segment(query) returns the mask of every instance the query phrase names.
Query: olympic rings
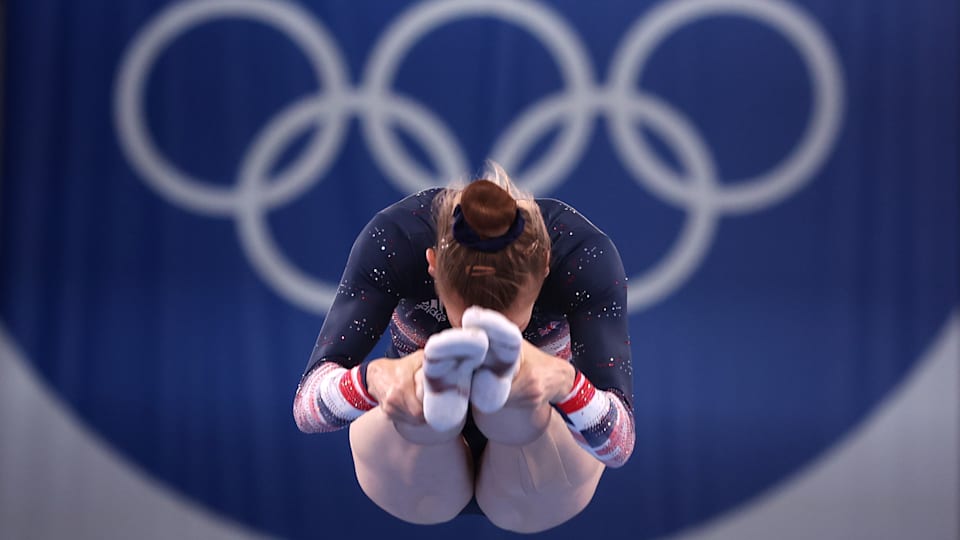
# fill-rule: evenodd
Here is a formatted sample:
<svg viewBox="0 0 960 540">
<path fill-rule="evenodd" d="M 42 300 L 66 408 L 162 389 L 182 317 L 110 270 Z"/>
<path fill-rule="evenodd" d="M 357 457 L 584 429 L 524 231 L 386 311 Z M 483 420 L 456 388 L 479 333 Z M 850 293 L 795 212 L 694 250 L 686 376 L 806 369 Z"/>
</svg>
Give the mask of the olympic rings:
<svg viewBox="0 0 960 540">
<path fill-rule="evenodd" d="M 629 29 L 613 57 L 605 86 L 593 80 L 594 68 L 583 44 L 568 24 L 545 4 L 507 0 L 437 0 L 414 4 L 386 29 L 372 50 L 361 84 L 353 88 L 340 53 L 326 28 L 300 7 L 276 0 L 198 0 L 174 4 L 159 13 L 133 40 L 119 67 L 114 104 L 115 122 L 123 152 L 146 183 L 173 204 L 199 214 L 234 217 L 242 247 L 259 275 L 288 301 L 311 312 L 326 313 L 336 294 L 336 285 L 311 278 L 291 263 L 273 241 L 265 218 L 268 211 L 289 203 L 323 179 L 344 143 L 349 118 L 357 116 L 372 154 L 388 181 L 405 193 L 443 184 L 467 170 L 466 158 L 454 134 L 430 111 L 412 99 L 389 90 L 403 57 L 419 39 L 443 24 L 466 18 L 495 18 L 520 27 L 542 42 L 558 66 L 565 89 L 542 99 L 525 110 L 492 145 L 490 155 L 514 173 L 519 185 L 535 194 L 547 193 L 565 179 L 585 152 L 597 117 L 605 117 L 616 153 L 637 182 L 659 198 L 687 212 L 687 219 L 672 249 L 648 271 L 630 278 L 628 311 L 637 313 L 669 296 L 693 273 L 711 245 L 721 215 L 753 212 L 785 199 L 811 180 L 836 142 L 844 110 L 843 76 L 827 36 L 807 14 L 783 0 L 672 0 L 655 7 Z M 240 17 L 261 22 L 283 32 L 304 51 L 321 89 L 281 110 L 256 137 L 241 163 L 237 184 L 231 188 L 216 187 L 182 172 L 160 154 L 149 135 L 144 114 L 144 85 L 161 51 L 182 34 L 208 21 Z M 655 47 L 677 29 L 696 20 L 716 14 L 752 18 L 781 33 L 798 52 L 811 78 L 813 100 L 810 119 L 799 143 L 782 162 L 752 179 L 721 183 L 707 146 L 692 124 L 666 102 L 635 88 Z M 640 120 L 674 148 L 682 169 L 681 177 L 661 163 L 634 127 Z M 298 135 L 313 127 L 318 128 L 301 155 L 276 178 L 268 178 L 280 155 Z M 391 128 L 399 125 L 422 146 L 438 171 L 433 176 L 410 158 Z M 544 155 L 521 171 L 516 170 L 535 143 L 557 125 L 561 133 Z"/>
</svg>

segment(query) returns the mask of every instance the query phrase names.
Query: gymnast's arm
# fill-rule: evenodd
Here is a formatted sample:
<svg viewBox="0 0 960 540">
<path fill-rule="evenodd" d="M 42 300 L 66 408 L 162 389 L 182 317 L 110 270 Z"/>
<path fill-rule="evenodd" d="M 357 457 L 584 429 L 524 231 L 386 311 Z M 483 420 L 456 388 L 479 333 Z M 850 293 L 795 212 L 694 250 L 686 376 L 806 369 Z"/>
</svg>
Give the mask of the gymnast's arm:
<svg viewBox="0 0 960 540">
<path fill-rule="evenodd" d="M 632 404 L 632 366 L 626 306 L 627 298 L 626 277 L 620 256 L 613 243 L 603 234 L 594 240 L 588 261 L 577 255 L 578 259 L 562 262 L 570 268 L 569 286 L 579 293 L 574 307 L 567 315 L 570 332 L 574 382 L 569 392 L 552 404 L 563 418 L 578 444 L 608 467 L 619 467 L 625 464 L 633 452 L 635 441 L 635 428 Z"/>
<path fill-rule="evenodd" d="M 403 231 L 382 213 L 378 213 L 355 240 L 333 303 L 324 321 L 306 369 L 297 388 L 293 408 L 294 418 L 300 430 L 306 433 L 328 432 L 341 429 L 379 403 L 368 389 L 366 377 L 368 364 L 363 362 L 387 327 L 391 315 L 399 301 L 398 285 L 401 273 L 395 261 L 409 260 L 405 251 L 407 244 Z M 378 240 L 386 233 L 396 242 L 392 251 L 399 256 L 386 257 Z"/>
</svg>

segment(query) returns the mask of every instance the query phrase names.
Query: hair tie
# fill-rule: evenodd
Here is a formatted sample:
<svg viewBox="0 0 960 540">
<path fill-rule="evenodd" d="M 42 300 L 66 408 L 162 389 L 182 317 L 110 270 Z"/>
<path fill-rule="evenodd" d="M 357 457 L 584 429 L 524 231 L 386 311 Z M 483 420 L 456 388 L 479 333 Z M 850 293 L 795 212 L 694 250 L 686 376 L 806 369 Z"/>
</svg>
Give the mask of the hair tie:
<svg viewBox="0 0 960 540">
<path fill-rule="evenodd" d="M 481 265 L 468 265 L 465 269 L 466 274 L 471 277 L 480 277 L 491 276 L 496 274 L 496 268 L 491 266 Z"/>
<path fill-rule="evenodd" d="M 467 222 L 458 203 L 453 212 L 454 220 L 452 229 L 453 237 L 457 242 L 465 247 L 479 251 L 491 253 L 500 251 L 516 240 L 523 232 L 525 225 L 525 221 L 518 207 L 515 218 L 509 229 L 503 235 L 489 238 L 482 238 Z"/>
</svg>

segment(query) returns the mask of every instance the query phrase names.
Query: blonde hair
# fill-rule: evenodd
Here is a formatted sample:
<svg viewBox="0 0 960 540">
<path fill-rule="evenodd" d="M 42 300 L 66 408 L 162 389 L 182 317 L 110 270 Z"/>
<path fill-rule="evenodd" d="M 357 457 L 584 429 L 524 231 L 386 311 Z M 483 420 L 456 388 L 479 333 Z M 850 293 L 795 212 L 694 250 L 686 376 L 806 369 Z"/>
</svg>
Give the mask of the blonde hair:
<svg viewBox="0 0 960 540">
<path fill-rule="evenodd" d="M 499 311 L 507 309 L 516 299 L 522 287 L 532 283 L 539 286 L 546 274 L 551 244 L 540 209 L 533 197 L 518 188 L 499 164 L 490 161 L 482 175 L 462 188 L 454 187 L 447 188 L 435 198 L 434 209 L 437 227 L 435 278 L 437 286 L 447 292 L 457 294 L 467 306 L 475 305 Z M 454 226 L 457 219 L 465 221 L 465 227 L 481 242 L 493 239 L 495 244 L 506 244 L 496 249 L 478 249 L 476 244 L 459 240 L 455 237 Z"/>
</svg>

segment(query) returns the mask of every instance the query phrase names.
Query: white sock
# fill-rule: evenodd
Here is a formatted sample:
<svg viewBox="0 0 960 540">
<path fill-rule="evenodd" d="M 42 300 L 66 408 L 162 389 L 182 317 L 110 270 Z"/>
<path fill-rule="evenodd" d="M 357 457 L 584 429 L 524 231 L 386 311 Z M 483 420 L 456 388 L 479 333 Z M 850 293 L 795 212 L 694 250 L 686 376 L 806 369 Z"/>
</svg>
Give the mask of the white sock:
<svg viewBox="0 0 960 540">
<path fill-rule="evenodd" d="M 474 370 L 483 362 L 488 346 L 487 334 L 478 329 L 454 328 L 435 334 L 429 338 L 424 349 L 423 380 L 423 397 L 424 415 L 428 424 L 438 431 L 445 431 L 455 428 L 463 422 L 466 415 L 470 393 L 471 380 Z"/>
<path fill-rule="evenodd" d="M 462 316 L 462 323 L 464 328 L 480 329 L 486 334 L 489 344 L 483 363 L 473 374 L 470 396 L 470 400 L 480 412 L 491 413 L 501 409 L 508 398 L 513 379 L 519 367 L 521 346 L 523 338 L 519 329 L 514 323 L 498 312 L 474 306 L 467 309 Z"/>
</svg>

